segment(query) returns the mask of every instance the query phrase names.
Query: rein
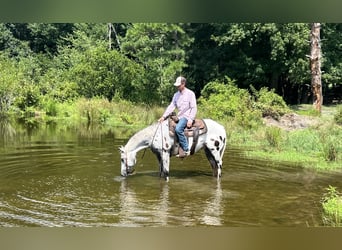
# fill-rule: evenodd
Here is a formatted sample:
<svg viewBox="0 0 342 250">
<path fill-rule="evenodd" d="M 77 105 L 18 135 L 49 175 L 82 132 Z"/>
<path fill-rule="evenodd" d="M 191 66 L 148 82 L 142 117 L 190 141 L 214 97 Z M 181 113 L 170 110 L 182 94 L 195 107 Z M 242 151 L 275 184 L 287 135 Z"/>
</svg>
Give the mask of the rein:
<svg viewBox="0 0 342 250">
<path fill-rule="evenodd" d="M 152 144 L 154 140 L 159 127 L 161 124 L 162 123 L 158 122 L 158 125 L 156 129 L 152 138 L 151 144 Z M 145 155 L 147 148 L 145 148 L 141 159 L 143 159 Z M 162 130 L 161 131 L 162 133 Z"/>
</svg>

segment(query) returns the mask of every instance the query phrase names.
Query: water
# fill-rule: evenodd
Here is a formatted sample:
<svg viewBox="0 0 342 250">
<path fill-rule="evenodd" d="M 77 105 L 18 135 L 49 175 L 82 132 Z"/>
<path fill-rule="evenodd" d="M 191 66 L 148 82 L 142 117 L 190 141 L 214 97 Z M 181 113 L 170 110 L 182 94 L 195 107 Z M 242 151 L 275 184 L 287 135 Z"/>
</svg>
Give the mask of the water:
<svg viewBox="0 0 342 250">
<path fill-rule="evenodd" d="M 214 178 L 206 158 L 203 152 L 185 159 L 171 158 L 169 184 L 159 177 L 156 157 L 148 150 L 137 154 L 136 174 L 127 178 L 120 177 L 120 158 L 118 147 L 124 144 L 131 132 L 116 127 L 111 131 L 101 131 L 100 129 L 78 128 L 71 129 L 63 126 L 49 126 L 31 129 L 7 123 L 0 126 L 0 226 L 5 227 L 19 226 L 86 227 L 196 226 L 322 226 L 322 220 L 320 200 L 329 185 L 336 186 L 341 190 L 341 173 L 320 173 L 262 161 L 246 159 L 243 154 L 243 149 L 228 147 L 225 153 L 223 175 L 219 182 Z"/>
</svg>

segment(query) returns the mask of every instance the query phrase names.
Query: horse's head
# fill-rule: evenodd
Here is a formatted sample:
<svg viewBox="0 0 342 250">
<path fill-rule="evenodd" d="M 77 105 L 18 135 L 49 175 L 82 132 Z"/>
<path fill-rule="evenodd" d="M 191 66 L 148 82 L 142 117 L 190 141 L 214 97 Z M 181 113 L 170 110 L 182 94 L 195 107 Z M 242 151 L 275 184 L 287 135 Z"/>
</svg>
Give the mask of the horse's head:
<svg viewBox="0 0 342 250">
<path fill-rule="evenodd" d="M 136 163 L 136 153 L 134 152 L 130 152 L 125 149 L 126 148 L 121 146 L 119 149 L 120 150 L 121 158 L 121 175 L 125 177 L 133 173 L 134 171 L 134 166 Z"/>
</svg>

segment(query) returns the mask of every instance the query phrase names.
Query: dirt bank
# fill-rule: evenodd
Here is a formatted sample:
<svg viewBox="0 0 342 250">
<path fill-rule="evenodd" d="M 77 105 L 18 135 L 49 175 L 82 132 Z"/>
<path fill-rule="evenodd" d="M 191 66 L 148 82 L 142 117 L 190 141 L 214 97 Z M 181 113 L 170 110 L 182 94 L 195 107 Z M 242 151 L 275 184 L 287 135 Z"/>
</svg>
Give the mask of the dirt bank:
<svg viewBox="0 0 342 250">
<path fill-rule="evenodd" d="M 267 117 L 263 118 L 264 122 L 267 126 L 275 126 L 285 130 L 288 131 L 299 129 L 303 129 L 314 125 L 318 123 L 318 118 L 309 116 L 301 115 L 299 115 L 295 113 L 289 113 L 291 114 L 286 114 L 282 116 L 279 120 L 277 120 L 271 117 Z"/>
</svg>

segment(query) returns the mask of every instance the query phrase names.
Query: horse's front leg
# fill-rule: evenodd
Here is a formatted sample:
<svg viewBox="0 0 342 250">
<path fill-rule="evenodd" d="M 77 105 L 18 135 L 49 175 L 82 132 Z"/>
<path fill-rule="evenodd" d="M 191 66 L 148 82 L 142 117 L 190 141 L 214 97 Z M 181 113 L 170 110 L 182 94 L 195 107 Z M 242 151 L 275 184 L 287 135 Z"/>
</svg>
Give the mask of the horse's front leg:
<svg viewBox="0 0 342 250">
<path fill-rule="evenodd" d="M 160 177 L 164 177 L 167 182 L 169 179 L 169 171 L 170 159 L 170 155 L 169 151 L 163 149 L 158 158 L 159 159 L 160 173 Z"/>
</svg>

